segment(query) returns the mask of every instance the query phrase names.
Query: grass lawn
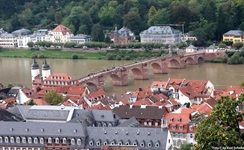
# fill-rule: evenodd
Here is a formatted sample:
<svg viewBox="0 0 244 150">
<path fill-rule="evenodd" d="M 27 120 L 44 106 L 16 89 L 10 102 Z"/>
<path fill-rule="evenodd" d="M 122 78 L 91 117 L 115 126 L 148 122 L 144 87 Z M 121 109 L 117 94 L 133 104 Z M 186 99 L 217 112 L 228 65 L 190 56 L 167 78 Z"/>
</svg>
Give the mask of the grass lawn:
<svg viewBox="0 0 244 150">
<path fill-rule="evenodd" d="M 101 52 L 95 53 L 84 52 L 80 52 L 62 51 L 48 50 L 44 51 L 40 50 L 41 51 L 31 50 L 7 50 L 1 49 L 0 52 L 0 57 L 17 57 L 26 58 L 30 58 L 34 55 L 37 55 L 37 57 L 41 57 L 43 56 L 46 58 L 58 58 L 67 59 L 71 59 L 73 54 L 77 54 L 80 58 L 89 59 L 104 59 L 104 58 L 106 54 L 100 53 Z"/>
</svg>

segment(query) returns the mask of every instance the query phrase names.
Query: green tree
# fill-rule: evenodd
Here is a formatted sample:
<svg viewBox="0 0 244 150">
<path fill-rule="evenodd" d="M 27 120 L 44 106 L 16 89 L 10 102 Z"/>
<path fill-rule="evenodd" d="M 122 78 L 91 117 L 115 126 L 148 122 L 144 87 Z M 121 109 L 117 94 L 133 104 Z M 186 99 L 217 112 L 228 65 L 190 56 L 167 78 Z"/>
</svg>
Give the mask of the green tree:
<svg viewBox="0 0 244 150">
<path fill-rule="evenodd" d="M 77 54 L 73 54 L 72 57 L 72 59 L 79 59 L 79 56 Z"/>
<path fill-rule="evenodd" d="M 221 48 L 226 48 L 226 44 L 222 42 L 220 43 L 219 43 L 218 47 Z"/>
<path fill-rule="evenodd" d="M 64 101 L 64 98 L 55 91 L 53 90 L 49 92 L 45 95 L 45 100 L 51 104 L 54 105 L 56 105 Z"/>
<path fill-rule="evenodd" d="M 181 150 L 191 150 L 193 146 L 192 144 L 182 144 L 180 148 L 178 149 Z"/>
<path fill-rule="evenodd" d="M 149 9 L 148 16 L 148 25 L 151 26 L 155 25 L 153 21 L 155 14 L 156 16 L 157 11 L 155 7 L 153 6 Z"/>
<path fill-rule="evenodd" d="M 94 24 L 92 28 L 91 36 L 94 41 L 96 41 L 100 42 L 104 41 L 105 36 L 104 35 L 102 28 L 103 27 L 99 24 Z"/>
<path fill-rule="evenodd" d="M 66 42 L 64 46 L 67 48 L 74 48 L 77 44 L 78 43 L 72 42 Z"/>
<path fill-rule="evenodd" d="M 28 47 L 32 48 L 34 45 L 34 43 L 33 42 L 29 42 L 27 43 Z"/>
<path fill-rule="evenodd" d="M 37 104 L 35 104 L 33 99 L 31 99 L 29 103 L 26 105 L 32 105 L 30 106 L 35 105 Z"/>
<path fill-rule="evenodd" d="M 243 43 L 239 42 L 237 42 L 233 44 L 233 47 L 236 49 L 241 49 L 239 48 L 243 47 Z"/>
<path fill-rule="evenodd" d="M 117 16 L 116 9 L 114 7 L 108 6 L 110 7 L 102 7 L 99 12 L 98 14 L 100 21 L 101 24 L 105 26 L 113 26 L 113 25 L 115 21 Z"/>
<path fill-rule="evenodd" d="M 124 26 L 125 26 L 132 30 L 135 34 L 139 34 L 142 28 L 141 29 L 142 21 L 140 15 L 136 12 L 131 12 L 127 13 L 127 14 L 123 16 L 123 22 Z"/>
<path fill-rule="evenodd" d="M 202 149 L 213 149 L 213 147 L 228 147 L 244 145 L 244 141 L 243 134 L 241 134 L 239 127 L 239 122 L 243 120 L 243 116 L 244 115 L 239 112 L 238 113 L 237 107 L 241 105 L 244 100 L 244 95 L 242 94 L 239 98 L 238 100 L 233 98 L 225 97 L 221 97 L 220 101 L 218 99 L 218 104 L 214 107 L 209 117 L 206 118 L 202 121 L 200 123 L 197 128 L 197 132 L 195 138 L 197 142 L 197 144 L 193 148 L 197 150 Z"/>
</svg>

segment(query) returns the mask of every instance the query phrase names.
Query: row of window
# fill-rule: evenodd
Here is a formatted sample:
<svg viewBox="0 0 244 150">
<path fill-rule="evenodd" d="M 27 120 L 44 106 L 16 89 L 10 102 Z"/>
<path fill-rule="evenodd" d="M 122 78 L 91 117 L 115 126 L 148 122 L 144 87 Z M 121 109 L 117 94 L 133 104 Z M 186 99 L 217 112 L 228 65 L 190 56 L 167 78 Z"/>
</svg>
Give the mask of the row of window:
<svg viewBox="0 0 244 150">
<path fill-rule="evenodd" d="M 31 137 L 0 137 L 0 143 L 22 143 L 26 144 L 24 143 L 30 144 L 34 143 L 35 144 L 42 144 L 46 143 L 51 144 L 53 143 L 58 144 L 65 144 L 69 143 L 68 140 L 70 139 L 64 138 L 51 138 L 51 137 L 47 139 L 45 139 L 41 137 L 37 138 L 39 137 L 33 137 L 35 138 Z M 73 137 L 70 141 L 71 145 L 81 145 L 82 141 L 81 139 L 75 139 Z"/>
<path fill-rule="evenodd" d="M 152 126 L 153 125 L 152 122 L 144 122 L 144 126 Z M 156 122 L 155 121 L 154 126 L 158 126 L 159 124 L 160 123 Z"/>
<path fill-rule="evenodd" d="M 18 147 L 3 147 L 2 150 L 40 150 L 40 148 L 32 148 Z"/>
<path fill-rule="evenodd" d="M 89 142 L 89 145 L 92 146 L 96 146 L 101 147 L 99 146 L 103 145 L 105 146 L 110 144 L 111 145 L 132 145 L 137 146 L 137 145 L 141 147 L 146 147 L 144 146 L 151 147 L 160 147 L 160 142 L 158 141 L 154 143 L 151 141 L 147 142 L 147 143 L 144 141 L 138 142 L 137 140 L 133 142 L 132 142 L 129 140 L 125 142 L 124 143 L 121 139 L 120 141 L 116 143 L 116 142 L 117 141 L 113 140 L 109 143 L 108 139 L 107 141 L 106 139 L 103 143 L 100 139 L 95 142 L 92 138 Z"/>
</svg>

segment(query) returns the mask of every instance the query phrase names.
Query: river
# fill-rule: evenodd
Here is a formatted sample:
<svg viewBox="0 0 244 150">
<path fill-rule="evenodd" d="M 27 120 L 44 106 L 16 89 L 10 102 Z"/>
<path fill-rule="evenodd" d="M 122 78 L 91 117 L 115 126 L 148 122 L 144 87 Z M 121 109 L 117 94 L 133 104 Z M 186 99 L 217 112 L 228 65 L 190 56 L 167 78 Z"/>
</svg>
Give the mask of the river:
<svg viewBox="0 0 244 150">
<path fill-rule="evenodd" d="M 116 93 L 123 93 L 127 91 L 135 90 L 140 87 L 149 87 L 152 81 L 166 81 L 170 78 L 181 78 L 201 80 L 210 80 L 214 84 L 216 89 L 223 89 L 230 85 L 240 85 L 244 80 L 244 65 L 232 65 L 209 63 L 205 63 L 197 65 L 189 65 L 184 69 L 169 69 L 169 74 L 153 74 L 151 67 L 149 70 L 149 80 L 133 80 L 133 75 L 130 71 L 129 76 L 129 86 L 112 86 L 112 81 L 108 78 L 105 84 L 105 89 L 109 94 Z M 82 60 L 60 59 L 47 59 L 47 63 L 51 66 L 51 73 L 65 73 L 73 77 L 79 78 L 84 76 L 92 72 L 114 67 L 115 66 L 121 66 L 121 65 L 130 63 L 133 61 L 118 61 L 96 60 Z M 27 87 L 31 88 L 31 75 L 30 70 L 33 60 L 25 58 L 0 58 L 0 81 L 3 85 L 7 85 L 10 83 L 15 84 L 13 85 L 21 84 Z M 44 59 L 37 59 L 40 69 Z"/>
</svg>

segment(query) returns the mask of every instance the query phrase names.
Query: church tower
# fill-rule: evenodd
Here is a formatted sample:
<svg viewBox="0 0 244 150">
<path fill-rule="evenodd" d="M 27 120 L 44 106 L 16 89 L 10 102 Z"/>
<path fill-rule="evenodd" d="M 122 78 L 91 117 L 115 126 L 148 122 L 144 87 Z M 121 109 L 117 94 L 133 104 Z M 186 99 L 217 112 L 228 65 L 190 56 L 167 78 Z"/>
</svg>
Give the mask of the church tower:
<svg viewBox="0 0 244 150">
<path fill-rule="evenodd" d="M 38 76 L 40 73 L 39 66 L 34 58 L 34 61 L 32 65 L 31 66 L 31 71 L 32 83 L 36 76 Z"/>
<path fill-rule="evenodd" d="M 42 77 L 44 81 L 47 77 L 49 77 L 51 73 L 50 71 L 50 68 L 46 61 L 46 58 L 44 62 L 43 61 L 42 70 Z"/>
</svg>

